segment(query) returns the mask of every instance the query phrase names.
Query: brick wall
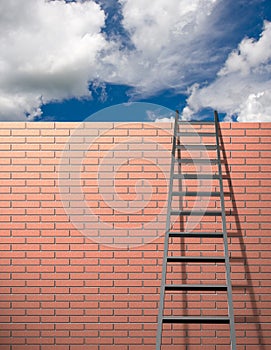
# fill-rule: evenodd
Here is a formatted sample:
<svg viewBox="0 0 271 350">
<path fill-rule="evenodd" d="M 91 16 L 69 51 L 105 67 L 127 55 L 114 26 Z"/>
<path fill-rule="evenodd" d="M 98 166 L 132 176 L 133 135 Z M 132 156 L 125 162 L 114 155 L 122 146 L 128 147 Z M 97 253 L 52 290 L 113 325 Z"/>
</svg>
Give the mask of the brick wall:
<svg viewBox="0 0 271 350">
<path fill-rule="evenodd" d="M 155 343 L 166 212 L 172 128 L 172 124 L 136 123 L 121 124 L 101 123 L 0 123 L 0 298 L 0 350 L 112 350 L 155 350 Z M 271 348 L 271 312 L 270 193 L 271 123 L 221 123 L 224 184 L 231 258 L 233 291 L 238 350 L 267 350 Z M 194 325 L 164 326 L 164 349 L 219 350 L 229 349 L 229 332 L 226 326 Z M 181 314 L 190 315 L 224 315 L 226 311 L 226 300 L 223 292 L 193 293 L 186 294 L 177 293 L 167 296 L 165 313 Z M 192 264 L 183 266 L 179 264 L 168 268 L 168 280 L 196 283 L 205 281 L 223 283 L 224 271 L 221 266 Z M 172 252 L 186 251 L 192 255 L 200 254 L 213 255 L 222 253 L 221 239 L 191 239 L 182 240 L 174 239 L 170 246 Z M 199 222 L 193 221 L 171 223 L 176 229 L 189 228 L 208 230 L 220 227 L 219 221 L 208 216 Z M 212 199 L 207 202 L 184 201 L 184 207 L 198 206 L 219 207 L 219 202 Z M 197 182 L 186 183 L 190 191 L 197 188 Z M 216 183 L 200 184 L 217 189 Z M 191 166 L 186 171 L 196 171 Z"/>
</svg>

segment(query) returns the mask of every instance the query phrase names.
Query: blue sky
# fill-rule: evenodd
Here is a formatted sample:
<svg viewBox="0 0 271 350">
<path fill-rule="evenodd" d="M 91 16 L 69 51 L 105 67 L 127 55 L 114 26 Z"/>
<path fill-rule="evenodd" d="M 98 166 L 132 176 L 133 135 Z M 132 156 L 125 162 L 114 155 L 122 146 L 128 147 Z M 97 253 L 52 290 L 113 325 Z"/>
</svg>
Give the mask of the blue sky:
<svg viewBox="0 0 271 350">
<path fill-rule="evenodd" d="M 63 1 L 29 0 L 25 2 L 0 0 L 0 77 L 0 120 L 73 121 L 91 120 L 96 121 L 152 121 L 171 116 L 170 112 L 178 108 L 186 120 L 203 118 L 216 108 L 225 120 L 244 121 L 271 121 L 271 0 L 189 0 L 155 0 L 148 2 L 141 0 L 101 0 Z M 121 108 L 112 106 L 121 104 Z M 138 102 L 142 103 L 140 111 Z"/>
</svg>

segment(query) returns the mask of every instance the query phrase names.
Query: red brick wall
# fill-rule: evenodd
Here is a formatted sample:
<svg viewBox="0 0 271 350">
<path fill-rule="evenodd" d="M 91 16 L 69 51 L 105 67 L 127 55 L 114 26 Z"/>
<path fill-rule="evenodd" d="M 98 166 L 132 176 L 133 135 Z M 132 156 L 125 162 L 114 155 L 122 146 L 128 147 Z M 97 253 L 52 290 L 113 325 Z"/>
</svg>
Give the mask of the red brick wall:
<svg viewBox="0 0 271 350">
<path fill-rule="evenodd" d="M 154 349 L 160 285 L 172 128 L 171 124 L 51 123 L 0 123 L 0 323 L 0 350 L 79 350 L 83 349 L 100 350 L 150 350 Z M 234 303 L 238 350 L 267 350 L 271 348 L 271 312 L 270 193 L 271 123 L 222 123 L 224 181 L 231 260 Z M 229 349 L 228 327 L 204 325 L 175 325 L 164 327 L 164 349 Z M 222 292 L 216 295 L 194 292 L 186 295 L 179 293 L 166 297 L 166 312 L 181 313 L 189 315 L 223 315 L 226 311 L 226 299 Z M 205 281 L 222 283 L 224 278 L 223 267 L 192 264 L 184 266 L 178 265 L 169 267 L 168 279 L 198 283 Z M 172 242 L 172 251 L 188 250 L 188 254 L 218 255 L 222 250 L 221 241 L 195 238 Z M 212 229 L 220 224 L 209 217 L 195 224 L 195 228 Z M 219 202 L 211 201 L 208 206 L 219 207 Z M 186 223 L 175 222 L 177 230 Z M 185 206 L 190 207 L 192 202 L 186 201 Z M 196 183 L 190 182 L 193 190 Z"/>
</svg>

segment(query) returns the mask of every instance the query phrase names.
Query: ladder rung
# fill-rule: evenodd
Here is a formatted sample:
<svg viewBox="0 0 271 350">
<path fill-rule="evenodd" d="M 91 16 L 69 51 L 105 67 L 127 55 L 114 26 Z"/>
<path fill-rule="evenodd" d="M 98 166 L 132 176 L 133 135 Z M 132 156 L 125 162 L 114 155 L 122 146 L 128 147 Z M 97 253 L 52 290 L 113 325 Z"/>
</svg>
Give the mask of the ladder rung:
<svg viewBox="0 0 271 350">
<path fill-rule="evenodd" d="M 221 238 L 223 237 L 223 233 L 219 232 L 183 232 L 169 232 L 169 237 L 200 237 L 213 238 L 217 237 Z"/>
<path fill-rule="evenodd" d="M 219 179 L 219 175 L 217 174 L 174 174 L 173 177 L 175 179 Z"/>
<path fill-rule="evenodd" d="M 215 122 L 213 121 L 200 120 L 196 121 L 184 121 L 178 120 L 178 124 L 180 125 L 184 124 L 183 125 L 193 124 L 194 125 L 215 125 Z"/>
<path fill-rule="evenodd" d="M 177 149 L 186 150 L 186 149 L 191 150 L 206 150 L 204 149 L 211 150 L 216 150 L 217 148 L 217 146 L 215 145 L 206 145 L 202 144 L 198 145 L 187 144 L 185 145 L 176 145 L 176 147 Z"/>
<path fill-rule="evenodd" d="M 193 158 L 188 158 L 178 159 L 177 157 L 176 162 L 181 163 L 188 164 L 217 164 L 218 162 L 218 160 L 216 159 L 209 159 Z"/>
<path fill-rule="evenodd" d="M 217 323 L 228 324 L 230 321 L 229 317 L 216 316 L 212 317 L 206 316 L 182 316 L 176 317 L 178 316 L 164 316 L 163 319 L 163 323 L 212 323 L 216 324 Z"/>
<path fill-rule="evenodd" d="M 215 196 L 219 197 L 220 196 L 220 192 L 204 192 L 200 191 L 198 192 L 172 192 L 172 196 L 207 196 L 207 197 L 211 196 Z"/>
<path fill-rule="evenodd" d="M 183 256 L 179 256 L 175 257 L 171 256 L 168 256 L 167 259 L 168 262 L 225 262 L 225 258 L 223 257 L 201 257 Z"/>
<path fill-rule="evenodd" d="M 227 289 L 227 285 L 223 285 L 217 284 L 218 285 L 210 284 L 174 284 L 168 284 L 170 285 L 165 285 L 165 290 L 173 291 L 190 290 L 200 290 L 204 291 L 205 290 L 210 291 L 221 290 L 226 291 Z"/>
<path fill-rule="evenodd" d="M 185 137 L 195 137 L 210 136 L 214 136 L 217 134 L 213 132 L 197 132 L 199 133 L 195 132 L 179 132 L 175 135 L 178 137 L 178 136 Z"/>
<path fill-rule="evenodd" d="M 175 215 L 192 216 L 219 216 L 223 213 L 220 211 L 211 211 L 193 210 L 187 210 L 189 211 L 183 210 L 171 210 L 171 215 Z"/>
</svg>

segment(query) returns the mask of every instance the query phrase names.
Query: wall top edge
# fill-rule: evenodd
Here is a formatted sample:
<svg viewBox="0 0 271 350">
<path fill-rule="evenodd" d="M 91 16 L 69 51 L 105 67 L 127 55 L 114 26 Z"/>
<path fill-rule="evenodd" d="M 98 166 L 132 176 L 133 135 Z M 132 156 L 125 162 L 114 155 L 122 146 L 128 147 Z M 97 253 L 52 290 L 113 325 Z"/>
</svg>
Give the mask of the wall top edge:
<svg viewBox="0 0 271 350">
<path fill-rule="evenodd" d="M 63 128 L 67 129 L 69 128 L 73 129 L 77 127 L 99 128 L 105 128 L 123 127 L 127 126 L 127 128 L 131 127 L 132 129 L 133 126 L 137 128 L 140 126 L 164 128 L 168 129 L 173 127 L 173 122 L 88 122 L 90 121 L 84 122 L 28 122 L 2 121 L 0 124 L 0 129 L 14 129 L 33 128 L 37 129 L 46 128 Z M 221 128 L 232 129 L 267 129 L 271 128 L 271 122 L 220 122 Z"/>
</svg>

